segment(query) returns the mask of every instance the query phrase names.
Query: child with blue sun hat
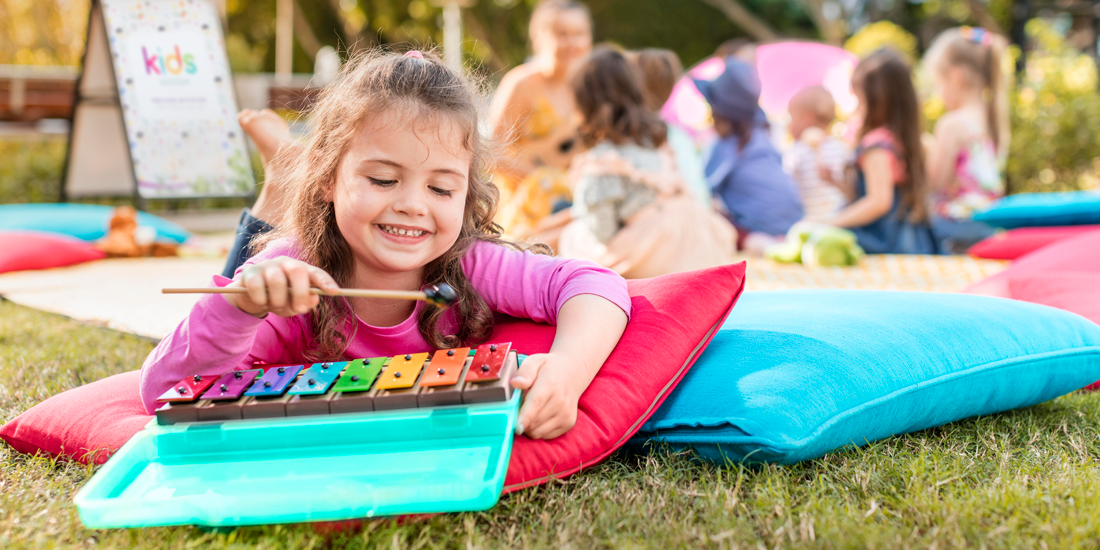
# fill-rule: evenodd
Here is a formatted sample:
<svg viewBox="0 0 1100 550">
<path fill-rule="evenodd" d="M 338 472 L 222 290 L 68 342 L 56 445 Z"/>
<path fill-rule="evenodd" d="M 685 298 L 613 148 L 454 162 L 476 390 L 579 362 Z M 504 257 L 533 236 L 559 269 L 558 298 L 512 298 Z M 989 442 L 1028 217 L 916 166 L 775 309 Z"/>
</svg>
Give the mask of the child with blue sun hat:
<svg viewBox="0 0 1100 550">
<path fill-rule="evenodd" d="M 714 197 L 743 237 L 742 247 L 753 253 L 761 253 L 766 247 L 781 241 L 791 226 L 803 218 L 803 209 L 797 188 L 783 169 L 782 158 L 771 142 L 767 122 L 759 106 L 760 84 L 754 68 L 730 55 L 725 59 L 725 71 L 712 81 L 695 80 L 696 86 L 710 105 L 718 139 L 705 157 L 705 174 Z"/>
</svg>

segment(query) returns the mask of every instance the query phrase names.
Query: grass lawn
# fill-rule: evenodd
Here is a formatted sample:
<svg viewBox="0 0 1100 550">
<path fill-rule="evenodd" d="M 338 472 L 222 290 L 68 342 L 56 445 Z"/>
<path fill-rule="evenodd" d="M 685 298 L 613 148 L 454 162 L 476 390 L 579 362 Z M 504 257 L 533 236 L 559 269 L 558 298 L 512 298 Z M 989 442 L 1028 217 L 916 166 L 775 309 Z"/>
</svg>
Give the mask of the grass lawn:
<svg viewBox="0 0 1100 550">
<path fill-rule="evenodd" d="M 332 534 L 308 525 L 249 527 L 222 535 L 191 527 L 102 531 L 84 529 L 70 499 L 94 471 L 86 467 L 19 455 L 0 445 L 0 548 L 91 547 L 192 548 L 288 547 L 471 548 L 522 547 L 555 548 L 643 547 L 771 548 L 775 547 L 974 548 L 1024 547 L 1029 548 L 1100 547 L 1100 394 L 1075 394 L 1025 410 L 958 423 L 834 454 L 795 466 L 722 467 L 694 462 L 689 455 L 658 449 L 646 456 L 620 456 L 561 482 L 507 496 L 490 512 L 446 515 L 401 525 L 385 520 L 370 521 L 361 529 Z M 138 368 L 152 346 L 151 342 L 0 301 L 0 420 L 6 421 L 53 394 L 112 374 Z"/>
</svg>

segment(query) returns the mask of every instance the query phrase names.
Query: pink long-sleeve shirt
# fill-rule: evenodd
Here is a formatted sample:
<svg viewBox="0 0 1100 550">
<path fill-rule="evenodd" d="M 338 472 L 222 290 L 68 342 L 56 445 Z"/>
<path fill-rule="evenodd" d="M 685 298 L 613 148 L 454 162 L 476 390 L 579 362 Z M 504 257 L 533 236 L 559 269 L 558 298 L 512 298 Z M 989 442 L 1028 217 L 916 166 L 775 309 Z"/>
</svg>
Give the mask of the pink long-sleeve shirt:
<svg viewBox="0 0 1100 550">
<path fill-rule="evenodd" d="M 220 375 L 230 370 L 251 368 L 254 362 L 279 363 L 300 362 L 313 343 L 308 315 L 285 317 L 269 314 L 261 319 L 239 310 L 220 295 L 204 295 L 172 334 L 162 340 L 145 361 L 141 377 L 141 397 L 147 411 L 154 412 L 156 399 L 183 378 L 194 375 Z M 580 294 L 591 294 L 603 297 L 620 307 L 630 317 L 631 307 L 625 281 L 618 274 L 587 261 L 563 259 L 512 250 L 499 245 L 480 241 L 473 245 L 461 262 L 468 279 L 492 311 L 556 325 L 557 314 L 567 300 Z M 419 301 L 413 315 L 393 327 L 374 327 L 356 318 L 357 329 L 346 350 L 346 357 L 366 358 L 429 351 L 431 347 L 417 329 L 417 313 L 422 305 Z M 293 240 L 283 239 L 272 243 L 245 265 L 281 256 L 298 257 Z M 231 280 L 215 275 L 214 286 L 225 286 Z M 443 323 L 455 321 L 447 314 Z"/>
</svg>

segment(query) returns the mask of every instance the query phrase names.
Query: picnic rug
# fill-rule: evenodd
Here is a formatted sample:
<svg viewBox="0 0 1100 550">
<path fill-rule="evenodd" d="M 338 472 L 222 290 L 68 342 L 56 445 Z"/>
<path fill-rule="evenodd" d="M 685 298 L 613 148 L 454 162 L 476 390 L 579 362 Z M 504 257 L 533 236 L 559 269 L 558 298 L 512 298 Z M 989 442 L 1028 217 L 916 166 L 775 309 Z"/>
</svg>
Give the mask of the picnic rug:
<svg viewBox="0 0 1100 550">
<path fill-rule="evenodd" d="M 209 257 L 177 257 L 172 258 L 110 259 L 65 268 L 0 274 L 0 296 L 18 304 L 158 340 L 171 333 L 188 314 L 200 295 L 163 295 L 161 288 L 207 286 L 213 274 L 221 272 L 225 258 Z M 976 259 L 966 256 L 880 255 L 866 257 L 859 266 L 809 268 L 800 264 L 781 264 L 761 258 L 740 258 L 748 261 L 746 287 L 747 291 L 798 289 L 843 289 L 957 292 L 969 285 L 1006 269 L 1008 262 Z"/>
</svg>

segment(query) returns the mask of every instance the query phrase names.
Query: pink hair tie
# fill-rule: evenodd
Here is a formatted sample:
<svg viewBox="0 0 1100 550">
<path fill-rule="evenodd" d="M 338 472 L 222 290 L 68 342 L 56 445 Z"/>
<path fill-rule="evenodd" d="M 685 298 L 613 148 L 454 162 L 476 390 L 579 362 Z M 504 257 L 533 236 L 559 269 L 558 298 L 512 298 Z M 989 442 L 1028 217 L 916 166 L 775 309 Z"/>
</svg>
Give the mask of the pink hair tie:
<svg viewBox="0 0 1100 550">
<path fill-rule="evenodd" d="M 410 58 L 424 59 L 423 55 L 420 51 L 416 50 L 410 50 L 405 53 L 404 57 Z"/>
</svg>

